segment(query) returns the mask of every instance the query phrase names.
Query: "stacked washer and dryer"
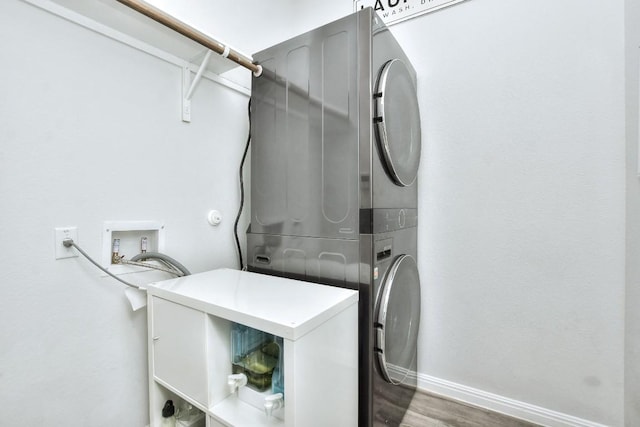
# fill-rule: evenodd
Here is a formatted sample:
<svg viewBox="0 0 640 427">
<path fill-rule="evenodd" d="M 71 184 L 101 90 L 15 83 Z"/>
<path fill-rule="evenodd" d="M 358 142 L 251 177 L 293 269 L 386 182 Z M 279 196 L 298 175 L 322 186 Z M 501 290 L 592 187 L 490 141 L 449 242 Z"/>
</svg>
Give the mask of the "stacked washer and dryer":
<svg viewBox="0 0 640 427">
<path fill-rule="evenodd" d="M 370 7 L 260 52 L 253 57 L 263 68 L 263 75 L 252 82 L 251 223 L 247 236 L 247 264 L 250 271 L 282 276 L 360 290 L 359 426 L 399 424 L 414 393 L 417 380 L 417 338 L 420 315 L 420 284 L 416 262 L 417 242 L 417 172 L 420 159 L 421 137 L 415 71 L 400 46 Z"/>
</svg>

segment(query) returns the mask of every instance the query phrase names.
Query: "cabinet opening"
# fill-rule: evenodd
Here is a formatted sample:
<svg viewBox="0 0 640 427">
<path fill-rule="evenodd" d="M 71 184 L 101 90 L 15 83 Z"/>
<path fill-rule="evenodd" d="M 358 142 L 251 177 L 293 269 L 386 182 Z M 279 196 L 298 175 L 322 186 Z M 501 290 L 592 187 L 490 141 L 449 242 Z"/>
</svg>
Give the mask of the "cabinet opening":
<svg viewBox="0 0 640 427">
<path fill-rule="evenodd" d="M 259 392 L 284 393 L 283 338 L 237 323 L 232 323 L 231 332 L 231 358 L 233 374 L 245 374 L 247 381 L 247 386 Z"/>
<path fill-rule="evenodd" d="M 160 385 L 155 382 L 156 393 L 154 393 L 155 399 L 151 399 L 151 411 L 154 412 L 154 418 L 157 422 L 153 425 L 159 427 L 164 424 L 163 410 L 169 400 L 171 401 L 174 408 L 174 412 L 172 416 L 175 420 L 176 427 L 206 427 L 206 416 L 205 412 L 177 394 Z"/>
</svg>

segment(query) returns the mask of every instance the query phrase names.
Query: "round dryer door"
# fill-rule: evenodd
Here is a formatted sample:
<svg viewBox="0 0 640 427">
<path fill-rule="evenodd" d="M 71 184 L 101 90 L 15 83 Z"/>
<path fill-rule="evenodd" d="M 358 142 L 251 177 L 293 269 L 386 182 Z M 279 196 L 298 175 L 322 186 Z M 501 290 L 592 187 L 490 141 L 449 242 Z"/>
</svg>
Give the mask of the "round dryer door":
<svg viewBox="0 0 640 427">
<path fill-rule="evenodd" d="M 386 63 L 381 69 L 376 86 L 375 102 L 375 118 L 377 139 L 383 163 L 390 177 L 398 186 L 409 186 L 416 180 L 420 160 L 421 146 L 421 133 L 419 109 L 416 90 L 410 73 L 404 62 L 397 58 Z"/>
<path fill-rule="evenodd" d="M 385 276 L 376 315 L 377 324 L 376 335 L 376 346 L 380 372 L 387 381 L 393 384 L 402 384 L 410 373 L 415 370 L 414 366 L 416 355 L 420 313 L 420 285 L 417 266 L 414 258 L 409 255 L 401 255 L 394 262 Z"/>
</svg>

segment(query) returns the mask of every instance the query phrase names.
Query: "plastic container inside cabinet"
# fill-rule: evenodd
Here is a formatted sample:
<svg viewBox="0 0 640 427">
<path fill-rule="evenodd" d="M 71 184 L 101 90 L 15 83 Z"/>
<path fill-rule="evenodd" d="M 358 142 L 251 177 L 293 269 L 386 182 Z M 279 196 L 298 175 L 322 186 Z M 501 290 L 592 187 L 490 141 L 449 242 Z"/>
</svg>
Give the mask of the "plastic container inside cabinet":
<svg viewBox="0 0 640 427">
<path fill-rule="evenodd" d="M 205 415 L 196 408 L 187 402 L 183 402 L 178 411 L 176 415 L 176 427 L 205 427 L 206 424 Z"/>
<path fill-rule="evenodd" d="M 246 374 L 249 386 L 261 392 L 271 388 L 274 375 L 274 370 L 279 367 L 278 372 L 284 372 L 279 363 L 281 359 L 281 345 L 277 344 L 277 339 L 283 340 L 273 335 L 242 325 L 233 323 L 232 328 L 232 370 L 234 374 L 241 373 Z M 280 373 L 277 378 L 281 378 Z"/>
<path fill-rule="evenodd" d="M 284 361 L 283 352 L 283 337 L 275 337 L 275 342 L 278 347 L 278 361 L 276 366 L 274 369 L 272 377 L 272 393 L 284 393 L 284 369 L 283 365 Z"/>
</svg>

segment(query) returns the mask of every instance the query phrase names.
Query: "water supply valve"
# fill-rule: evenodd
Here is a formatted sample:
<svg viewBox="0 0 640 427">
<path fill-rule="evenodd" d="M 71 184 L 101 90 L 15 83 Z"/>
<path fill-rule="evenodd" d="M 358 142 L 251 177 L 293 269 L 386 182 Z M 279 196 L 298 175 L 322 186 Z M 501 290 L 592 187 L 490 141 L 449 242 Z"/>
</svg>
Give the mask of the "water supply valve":
<svg viewBox="0 0 640 427">
<path fill-rule="evenodd" d="M 282 393 L 276 393 L 265 397 L 264 402 L 265 414 L 269 417 L 272 415 L 273 411 L 283 407 L 284 402 Z"/>
<path fill-rule="evenodd" d="M 241 374 L 232 374 L 228 376 L 228 384 L 231 395 L 232 394 L 237 392 L 239 388 L 245 386 L 247 383 L 247 378 L 245 374 L 239 373 Z"/>
</svg>

